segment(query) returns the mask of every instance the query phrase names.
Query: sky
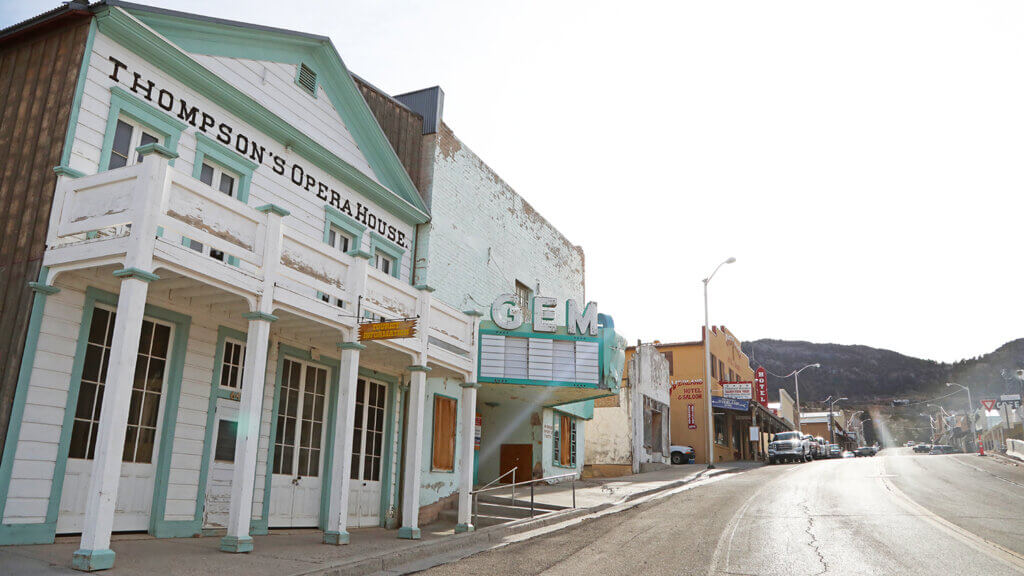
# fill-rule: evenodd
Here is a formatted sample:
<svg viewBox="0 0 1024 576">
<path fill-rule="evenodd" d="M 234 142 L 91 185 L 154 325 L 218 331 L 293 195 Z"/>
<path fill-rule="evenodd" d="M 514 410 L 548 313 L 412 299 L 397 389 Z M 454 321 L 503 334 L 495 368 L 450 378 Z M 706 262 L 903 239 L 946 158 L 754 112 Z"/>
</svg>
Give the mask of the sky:
<svg viewBox="0 0 1024 576">
<path fill-rule="evenodd" d="M 949 361 L 981 355 L 1023 335 L 1021 235 L 1024 229 L 1024 3 L 1003 1 L 718 2 L 338 1 L 243 2 L 219 0 L 152 0 L 152 5 L 330 36 L 349 69 L 392 95 L 439 84 L 445 92 L 444 119 L 457 135 L 586 255 L 586 293 L 630 340 L 699 340 L 703 316 L 702 279 L 729 256 L 738 262 L 722 267 L 710 284 L 710 323 L 727 325 L 741 340 L 775 338 L 882 347 L 922 358 Z M 0 2 L 0 27 L 56 7 L 57 1 Z"/>
</svg>

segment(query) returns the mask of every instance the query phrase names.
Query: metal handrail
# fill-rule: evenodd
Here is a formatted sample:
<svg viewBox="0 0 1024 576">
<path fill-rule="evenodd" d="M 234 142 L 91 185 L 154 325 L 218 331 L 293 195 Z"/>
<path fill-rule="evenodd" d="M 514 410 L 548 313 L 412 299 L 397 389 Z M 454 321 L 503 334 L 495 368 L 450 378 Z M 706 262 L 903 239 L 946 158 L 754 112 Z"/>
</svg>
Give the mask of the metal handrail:
<svg viewBox="0 0 1024 576">
<path fill-rule="evenodd" d="M 528 484 L 530 485 L 530 517 L 533 518 L 535 514 L 535 485 L 539 482 L 548 481 L 571 477 L 572 499 L 572 507 L 576 509 L 575 483 L 578 473 L 570 473 L 523 481 L 518 483 L 514 481 L 512 484 L 499 486 L 490 486 L 509 473 L 506 473 L 483 488 L 470 492 L 472 500 L 472 523 L 476 525 L 478 514 L 479 494 L 485 492 L 508 488 L 512 488 L 512 505 L 515 506 L 515 487 Z"/>
<path fill-rule="evenodd" d="M 515 473 L 518 467 L 516 466 L 501 475 L 497 478 L 488 483 L 483 487 L 477 490 L 474 490 L 470 492 L 472 494 L 482 490 L 484 490 L 498 482 L 503 478 L 511 473 L 513 476 L 513 484 L 515 481 Z"/>
</svg>

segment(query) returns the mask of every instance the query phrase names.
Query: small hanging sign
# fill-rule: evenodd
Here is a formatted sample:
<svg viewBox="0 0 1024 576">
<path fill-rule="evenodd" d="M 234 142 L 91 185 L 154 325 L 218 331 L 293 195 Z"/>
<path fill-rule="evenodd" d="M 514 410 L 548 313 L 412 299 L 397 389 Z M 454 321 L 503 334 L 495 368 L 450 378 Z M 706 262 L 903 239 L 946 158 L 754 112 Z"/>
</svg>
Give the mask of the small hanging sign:
<svg viewBox="0 0 1024 576">
<path fill-rule="evenodd" d="M 417 323 L 417 319 L 404 319 L 406 320 L 384 321 L 364 323 L 359 325 L 359 341 L 411 338 L 416 335 Z"/>
</svg>

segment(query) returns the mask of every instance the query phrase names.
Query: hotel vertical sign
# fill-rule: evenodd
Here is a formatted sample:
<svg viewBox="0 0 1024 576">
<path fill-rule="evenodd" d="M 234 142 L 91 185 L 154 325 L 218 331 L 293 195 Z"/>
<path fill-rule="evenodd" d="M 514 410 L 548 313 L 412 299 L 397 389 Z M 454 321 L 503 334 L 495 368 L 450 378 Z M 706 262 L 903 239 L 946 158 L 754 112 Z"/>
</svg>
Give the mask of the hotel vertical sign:
<svg viewBox="0 0 1024 576">
<path fill-rule="evenodd" d="M 766 407 L 768 403 L 767 378 L 767 374 L 766 370 L 763 366 L 759 366 L 755 372 L 754 381 L 755 391 L 757 402 Z"/>
</svg>

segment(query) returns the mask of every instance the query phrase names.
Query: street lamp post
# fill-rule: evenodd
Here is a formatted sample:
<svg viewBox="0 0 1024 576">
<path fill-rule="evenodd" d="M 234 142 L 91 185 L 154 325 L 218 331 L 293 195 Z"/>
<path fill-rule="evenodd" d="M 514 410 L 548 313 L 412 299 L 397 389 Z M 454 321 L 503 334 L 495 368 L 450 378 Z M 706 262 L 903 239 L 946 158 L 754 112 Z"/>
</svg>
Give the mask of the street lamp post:
<svg viewBox="0 0 1024 576">
<path fill-rule="evenodd" d="M 847 396 L 830 401 L 829 406 L 829 420 L 830 442 L 834 444 L 834 421 L 833 414 L 834 404 L 844 400 L 848 400 Z M 831 395 L 826 399 L 826 403 L 831 399 Z"/>
<path fill-rule="evenodd" d="M 977 442 L 977 434 L 974 421 L 973 408 L 973 402 L 972 404 L 970 389 L 966 386 L 957 383 L 947 382 L 945 386 L 956 386 L 963 389 L 967 392 L 969 406 L 968 407 L 967 415 L 970 427 L 972 442 Z"/>
<path fill-rule="evenodd" d="M 704 384 L 706 400 L 708 436 L 707 455 L 708 468 L 714 468 L 713 452 L 714 444 L 714 427 L 713 410 L 711 397 L 710 376 L 711 373 L 710 348 L 709 340 L 710 336 L 708 302 L 708 284 L 717 272 L 723 265 L 734 263 L 737 259 L 734 257 L 729 257 L 715 268 L 711 275 L 703 279 L 704 291 L 705 324 L 704 327 L 704 353 L 705 357 Z"/>
<path fill-rule="evenodd" d="M 797 370 L 795 370 L 785 377 L 794 376 L 796 399 L 796 413 L 795 415 L 797 422 L 798 431 L 802 433 L 802 424 L 800 416 L 800 404 L 799 391 L 798 376 L 804 369 L 812 367 L 820 368 L 820 363 L 816 363 L 812 364 L 809 364 Z"/>
</svg>

